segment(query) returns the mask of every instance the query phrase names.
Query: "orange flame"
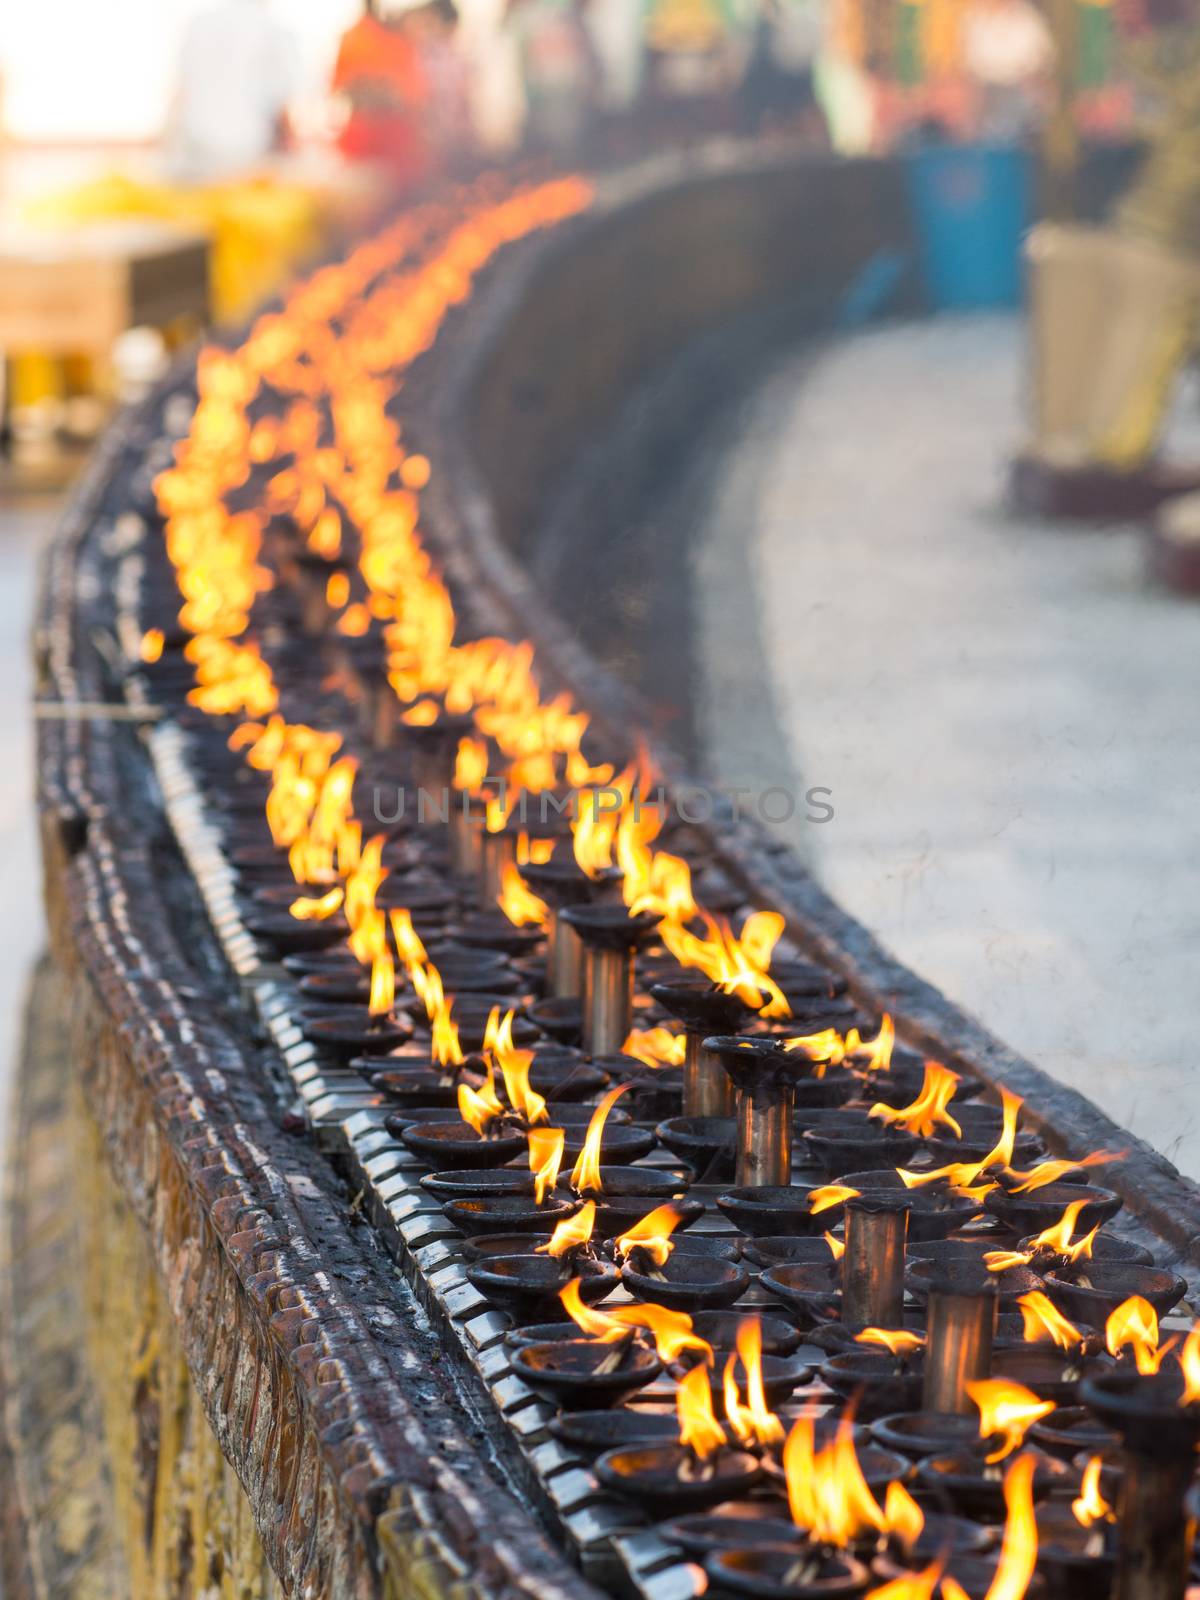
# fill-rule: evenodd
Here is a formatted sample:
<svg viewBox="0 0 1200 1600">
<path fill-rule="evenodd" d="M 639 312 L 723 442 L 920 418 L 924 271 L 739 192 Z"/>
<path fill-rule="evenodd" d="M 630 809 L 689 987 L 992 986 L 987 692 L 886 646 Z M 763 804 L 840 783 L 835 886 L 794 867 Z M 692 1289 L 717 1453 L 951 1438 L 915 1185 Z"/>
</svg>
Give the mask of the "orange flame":
<svg viewBox="0 0 1200 1600">
<path fill-rule="evenodd" d="M 783 1462 L 790 1511 L 794 1524 L 809 1534 L 813 1542 L 843 1548 L 864 1535 L 885 1531 L 885 1516 L 866 1483 L 854 1449 L 852 1417 L 847 1413 L 841 1420 L 833 1441 L 817 1452 L 812 1414 L 805 1413 L 795 1422 L 784 1445 Z"/>
<path fill-rule="evenodd" d="M 782 932 L 783 919 L 772 913 L 758 913 L 748 919 L 741 941 L 734 936 L 728 923 L 701 911 L 707 934 L 702 937 L 692 932 L 677 916 L 665 916 L 657 929 L 664 945 L 684 967 L 699 970 L 726 993 L 735 994 L 748 1006 L 765 1018 L 785 1018 L 792 1015 L 785 996 L 771 977 L 762 957 L 775 942 L 768 935 L 773 931 Z M 751 935 L 749 945 L 746 941 L 747 929 Z"/>
<path fill-rule="evenodd" d="M 291 902 L 289 909 L 291 916 L 300 921 L 323 921 L 333 916 L 342 908 L 344 893 L 341 887 L 336 887 L 319 897 L 301 897 Z"/>
<path fill-rule="evenodd" d="M 857 1029 L 851 1029 L 845 1038 L 845 1055 L 856 1067 L 869 1073 L 890 1070 L 897 1032 L 890 1014 L 884 1013 L 878 1034 L 871 1040 L 862 1039 Z"/>
<path fill-rule="evenodd" d="M 535 1127 L 529 1130 L 529 1163 L 534 1176 L 535 1192 L 535 1201 L 538 1206 L 542 1205 L 557 1183 L 565 1144 L 565 1131 L 559 1128 Z"/>
<path fill-rule="evenodd" d="M 984 1600 L 1024 1600 L 1037 1564 L 1038 1540 L 1033 1498 L 1033 1481 L 1037 1462 L 1033 1454 L 1025 1454 L 1015 1460 L 1006 1475 L 1004 1485 L 1006 1517 L 998 1566 Z"/>
<path fill-rule="evenodd" d="M 1031 1251 L 1035 1254 L 1044 1251 L 1067 1257 L 1072 1262 L 1091 1257 L 1095 1239 L 1099 1232 L 1100 1224 L 1095 1227 L 1078 1241 L 1073 1243 L 1074 1232 L 1080 1215 L 1088 1203 L 1087 1197 L 1070 1202 L 1059 1221 L 1035 1237 L 1031 1243 Z"/>
<path fill-rule="evenodd" d="M 488 773 L 488 755 L 486 741 L 464 736 L 460 741 L 457 749 L 453 783 L 455 788 L 470 794 L 478 794 Z"/>
<path fill-rule="evenodd" d="M 139 647 L 139 655 L 142 663 L 151 664 L 158 662 L 162 656 L 165 645 L 165 636 L 163 630 L 156 628 L 147 629 L 142 636 Z"/>
<path fill-rule="evenodd" d="M 679 1423 L 679 1443 L 702 1461 L 709 1460 L 726 1442 L 726 1435 L 713 1414 L 711 1390 L 707 1369 L 702 1363 L 692 1368 L 680 1381 L 677 1393 L 677 1412 Z"/>
<path fill-rule="evenodd" d="M 622 1047 L 623 1053 L 634 1057 L 650 1067 L 665 1065 L 682 1065 L 686 1054 L 686 1037 L 681 1033 L 677 1033 L 664 1026 L 657 1026 L 646 1030 L 631 1030 Z"/>
<path fill-rule="evenodd" d="M 653 1209 L 614 1241 L 616 1250 L 620 1256 L 628 1256 L 634 1248 L 645 1253 L 657 1267 L 664 1266 L 674 1247 L 671 1235 L 683 1219 L 683 1214 L 678 1207 L 668 1202 Z"/>
<path fill-rule="evenodd" d="M 1072 1501 L 1072 1512 L 1077 1522 L 1087 1530 L 1102 1522 L 1115 1522 L 1116 1516 L 1115 1511 L 1104 1498 L 1101 1488 L 1101 1477 L 1103 1462 L 1101 1455 L 1093 1455 L 1086 1464 L 1082 1476 L 1079 1496 Z"/>
<path fill-rule="evenodd" d="M 811 1060 L 822 1064 L 839 1065 L 845 1057 L 845 1041 L 836 1029 L 828 1028 L 812 1034 L 789 1037 L 783 1041 L 782 1048 L 789 1053 L 801 1052 Z"/>
<path fill-rule="evenodd" d="M 905 1330 L 893 1330 L 869 1327 L 855 1335 L 855 1341 L 863 1344 L 883 1346 L 894 1356 L 907 1356 L 924 1346 L 924 1335 Z"/>
<path fill-rule="evenodd" d="M 979 1183 L 983 1175 L 993 1169 L 1008 1169 L 1012 1160 L 1022 1099 L 1004 1088 L 1001 1093 L 1003 1113 L 1002 1132 L 995 1146 L 979 1163 L 951 1163 L 941 1168 L 920 1172 L 896 1169 L 906 1187 L 913 1188 L 944 1180 L 958 1192 L 974 1199 L 981 1199 L 997 1186 L 995 1182 Z"/>
<path fill-rule="evenodd" d="M 503 1114 L 503 1106 L 496 1093 L 493 1067 L 489 1061 L 487 1068 L 487 1075 L 484 1083 L 477 1091 L 467 1084 L 459 1084 L 457 1090 L 457 1102 L 461 1118 L 479 1134 L 483 1136 L 489 1123 Z"/>
<path fill-rule="evenodd" d="M 410 972 L 417 967 L 424 969 L 428 966 L 428 957 L 422 942 L 413 927 L 411 913 L 407 908 L 400 908 L 392 911 L 390 915 L 390 923 L 399 958 L 402 963 Z"/>
<path fill-rule="evenodd" d="M 692 1331 L 692 1318 L 685 1313 L 652 1304 L 619 1305 L 606 1312 L 583 1305 L 577 1279 L 573 1281 L 560 1292 L 560 1299 L 568 1313 L 582 1332 L 603 1342 L 614 1342 L 628 1337 L 631 1332 L 641 1329 L 651 1332 L 660 1360 L 673 1362 L 686 1350 L 695 1350 L 705 1363 L 712 1362 L 712 1347 Z"/>
<path fill-rule="evenodd" d="M 1152 1305 L 1142 1297 L 1134 1295 L 1128 1298 L 1109 1315 L 1106 1324 L 1106 1343 L 1109 1353 L 1115 1357 L 1128 1347 L 1132 1349 L 1138 1373 L 1145 1377 L 1157 1374 L 1166 1355 L 1176 1342 L 1172 1339 L 1160 1347 L 1160 1331 L 1157 1313 Z"/>
<path fill-rule="evenodd" d="M 887 1534 L 895 1538 L 905 1549 L 911 1549 L 920 1537 L 925 1525 L 924 1513 L 901 1483 L 894 1480 L 888 1484 L 885 1495 L 884 1516 Z"/>
<path fill-rule="evenodd" d="M 882 1103 L 873 1104 L 869 1114 L 871 1118 L 905 1129 L 919 1138 L 929 1138 L 939 1126 L 947 1127 L 957 1137 L 961 1137 L 961 1126 L 946 1110 L 961 1080 L 960 1076 L 934 1061 L 926 1061 L 922 1088 L 916 1099 L 905 1108 L 897 1109 Z"/>
<path fill-rule="evenodd" d="M 498 1007 L 494 1007 L 489 1016 L 483 1043 L 484 1050 L 493 1054 L 500 1067 L 509 1104 L 530 1126 L 548 1120 L 547 1104 L 542 1096 L 531 1089 L 529 1079 L 534 1052 L 515 1048 L 512 1041 L 512 1030 L 515 1014 L 511 1008 L 501 1020 Z"/>
<path fill-rule="evenodd" d="M 933 1600 L 944 1573 L 944 1562 L 940 1560 L 933 1563 L 919 1573 L 904 1574 L 868 1592 L 865 1600 Z M 952 1597 L 944 1584 L 941 1591 L 944 1600 L 959 1600 L 959 1597 Z M 959 1590 L 960 1600 L 970 1600 Z"/>
<path fill-rule="evenodd" d="M 574 1215 L 565 1219 L 556 1226 L 547 1245 L 537 1247 L 537 1253 L 547 1253 L 556 1258 L 588 1244 L 591 1240 L 595 1223 L 596 1207 L 594 1202 L 587 1200 Z M 569 1312 L 574 1316 L 564 1290 L 562 1299 Z M 537 1133 L 563 1130 L 532 1130 Z M 531 1161 L 532 1157 L 532 1136 L 531 1132 Z M 574 1294 L 578 1297 L 578 1286 Z"/>
<path fill-rule="evenodd" d="M 1200 1323 L 1196 1323 L 1186 1338 L 1180 1357 L 1180 1362 L 1185 1384 L 1184 1392 L 1181 1398 L 1181 1405 L 1189 1405 L 1200 1401 Z"/>
<path fill-rule="evenodd" d="M 372 967 L 368 1009 L 371 1016 L 389 1016 L 393 1008 L 395 999 L 395 976 L 393 960 L 387 949 L 378 952 L 374 958 Z"/>
<path fill-rule="evenodd" d="M 809 1209 L 814 1216 L 820 1214 L 858 1196 L 860 1191 L 841 1184 L 831 1184 L 811 1189 L 808 1199 Z"/>
<path fill-rule="evenodd" d="M 531 926 L 545 928 L 549 918 L 549 907 L 526 886 L 516 865 L 507 860 L 501 867 L 501 890 L 497 898 L 497 902 L 508 921 L 516 927 Z"/>
<path fill-rule="evenodd" d="M 1043 1161 L 1024 1173 L 1012 1173 L 1021 1180 L 1011 1187 L 1011 1193 L 1018 1194 L 1029 1192 L 1056 1182 L 1069 1173 L 1081 1168 L 1088 1168 L 1123 1159 L 1125 1152 L 1098 1151 L 1076 1160 L 1054 1159 Z"/>
<path fill-rule="evenodd" d="M 823 1235 L 824 1240 L 830 1250 L 834 1261 L 840 1261 L 845 1253 L 845 1245 L 834 1236 L 832 1232 L 826 1231 Z"/>
<path fill-rule="evenodd" d="M 1017 1302 L 1023 1318 L 1023 1336 L 1026 1342 L 1052 1342 L 1064 1350 L 1078 1349 L 1083 1342 L 1083 1335 L 1078 1328 L 1062 1315 L 1043 1292 L 1035 1290 L 1020 1296 Z"/>
<path fill-rule="evenodd" d="M 741 1444 L 746 1445 L 756 1442 L 764 1447 L 784 1439 L 783 1425 L 767 1404 L 763 1380 L 762 1357 L 762 1326 L 760 1316 L 745 1317 L 738 1325 L 736 1353 L 731 1353 L 724 1368 L 723 1387 L 726 1416 L 730 1427 Z M 745 1374 L 746 1404 L 741 1404 L 736 1373 L 739 1360 Z"/>
<path fill-rule="evenodd" d="M 987 1379 L 967 1383 L 967 1392 L 980 1410 L 980 1438 L 987 1439 L 999 1434 L 1000 1444 L 986 1459 L 990 1465 L 1004 1459 L 1020 1447 L 1028 1430 L 1032 1425 L 1055 1409 L 1054 1402 L 1041 1400 L 1024 1386 L 1005 1379 Z"/>
<path fill-rule="evenodd" d="M 571 1184 L 576 1191 L 602 1192 L 600 1162 L 603 1130 L 610 1111 L 618 1098 L 630 1087 L 626 1082 L 609 1090 L 598 1104 L 590 1120 L 583 1147 L 572 1171 Z"/>
</svg>

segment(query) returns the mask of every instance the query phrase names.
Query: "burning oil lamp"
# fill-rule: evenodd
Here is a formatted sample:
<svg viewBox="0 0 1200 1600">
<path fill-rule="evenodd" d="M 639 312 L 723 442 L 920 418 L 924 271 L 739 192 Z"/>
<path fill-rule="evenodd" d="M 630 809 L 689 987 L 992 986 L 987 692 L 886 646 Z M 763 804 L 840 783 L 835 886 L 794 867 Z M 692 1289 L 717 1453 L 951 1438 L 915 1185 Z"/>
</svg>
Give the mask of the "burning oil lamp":
<svg viewBox="0 0 1200 1600">
<path fill-rule="evenodd" d="M 1177 1600 L 1187 1589 L 1191 1536 L 1186 1500 L 1195 1471 L 1197 1445 L 1200 1441 L 1200 1336 L 1194 1328 L 1184 1346 L 1179 1365 L 1154 1373 L 1112 1373 L 1084 1382 L 1080 1397 L 1102 1423 L 1121 1436 L 1124 1471 L 1120 1498 L 1118 1550 L 1112 1600 Z"/>
<path fill-rule="evenodd" d="M 650 1382 L 661 1372 L 661 1364 L 651 1349 L 629 1337 L 617 1345 L 598 1345 L 595 1341 L 576 1339 L 522 1346 L 513 1353 L 513 1369 L 532 1388 L 548 1396 L 566 1410 L 594 1408 L 606 1404 L 614 1407 Z"/>
<path fill-rule="evenodd" d="M 708 1037 L 703 1048 L 717 1058 L 737 1092 L 736 1176 L 739 1189 L 786 1187 L 790 1183 L 792 1158 L 793 1086 L 801 1065 L 772 1038 L 733 1035 Z"/>
<path fill-rule="evenodd" d="M 583 1048 L 592 1057 L 618 1053 L 629 1033 L 632 1020 L 634 953 L 654 932 L 655 920 L 649 913 L 631 914 L 621 905 L 575 905 L 562 913 L 562 917 L 582 941 L 584 948 L 583 995 Z"/>
<path fill-rule="evenodd" d="M 1114 1562 L 1116 1512 L 1103 1496 L 1101 1480 L 1103 1461 L 1098 1454 L 1086 1461 L 1077 1495 L 1068 1507 L 1051 1501 L 1038 1515 L 1039 1548 L 1038 1569 L 1061 1600 L 1091 1600 L 1098 1594 L 1107 1596 L 1111 1591 Z"/>
<path fill-rule="evenodd" d="M 1079 1227 L 1092 1228 L 1111 1220 L 1121 1208 L 1123 1202 L 1116 1193 L 1098 1186 L 1058 1182 L 1027 1192 L 1009 1192 L 999 1186 L 985 1197 L 984 1208 L 1019 1236 L 1034 1234 L 1053 1226 L 1069 1203 L 1077 1199 L 1084 1202 L 1079 1214 Z"/>
<path fill-rule="evenodd" d="M 595 1463 L 595 1474 L 603 1486 L 645 1505 L 660 1516 L 698 1509 L 740 1496 L 760 1479 L 762 1468 L 754 1455 L 729 1449 L 725 1432 L 715 1417 L 707 1367 L 698 1364 L 681 1379 L 677 1391 L 678 1443 L 635 1446 L 605 1452 Z"/>
<path fill-rule="evenodd" d="M 1100 1337 L 1077 1327 L 1064 1317 L 1040 1289 L 1021 1295 L 1018 1302 L 1023 1317 L 1025 1345 L 995 1351 L 992 1366 L 992 1376 L 1021 1383 L 1044 1401 L 1052 1401 L 1057 1405 L 1073 1403 L 1078 1394 L 1078 1382 L 1086 1375 L 1102 1371 L 1112 1363 L 1100 1351 Z"/>
<path fill-rule="evenodd" d="M 906 1238 L 910 1203 L 907 1196 L 864 1197 L 860 1194 L 847 1198 L 844 1205 L 844 1249 L 841 1259 L 842 1281 L 841 1318 L 849 1328 L 872 1327 L 899 1327 L 903 1318 Z"/>
<path fill-rule="evenodd" d="M 719 1058 L 705 1048 L 705 1039 L 711 1035 L 732 1033 L 748 1014 L 749 1008 L 737 992 L 729 993 L 703 976 L 650 985 L 650 993 L 669 1013 L 684 1024 L 686 1041 L 683 1077 L 683 1117 L 688 1118 L 724 1118 L 732 1116 L 734 1109 L 733 1086 Z"/>
<path fill-rule="evenodd" d="M 1187 1293 L 1186 1281 L 1176 1274 L 1157 1268 L 1121 1263 L 1106 1263 L 1084 1260 L 1045 1276 L 1045 1289 L 1047 1294 L 1070 1318 L 1097 1327 L 1122 1304 L 1133 1296 L 1152 1304 L 1157 1316 L 1165 1316 Z"/>
<path fill-rule="evenodd" d="M 987 1282 L 965 1286 L 942 1281 L 931 1284 L 927 1304 L 927 1330 L 923 1404 L 924 1411 L 967 1414 L 973 1409 L 968 1386 L 986 1378 L 990 1372 L 993 1336 L 997 1313 L 996 1289 Z"/>
<path fill-rule="evenodd" d="M 964 1227 L 979 1214 L 980 1200 L 970 1191 L 961 1191 L 940 1174 L 914 1173 L 905 1169 L 885 1168 L 844 1173 L 838 1185 L 866 1195 L 907 1193 L 911 1203 L 908 1224 L 908 1244 L 911 1249 L 929 1241 L 943 1239 Z"/>
</svg>

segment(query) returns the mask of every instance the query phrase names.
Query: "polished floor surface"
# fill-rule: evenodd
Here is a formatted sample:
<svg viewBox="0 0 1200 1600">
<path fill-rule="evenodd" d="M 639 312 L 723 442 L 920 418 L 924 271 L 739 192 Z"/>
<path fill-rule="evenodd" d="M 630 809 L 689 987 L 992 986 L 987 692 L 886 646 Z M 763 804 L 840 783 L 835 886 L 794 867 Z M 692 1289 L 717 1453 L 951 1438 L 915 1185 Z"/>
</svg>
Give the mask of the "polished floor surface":
<svg viewBox="0 0 1200 1600">
<path fill-rule="evenodd" d="M 904 960 L 1040 1065 L 1081 1090 L 1191 1173 L 1200 1177 L 1200 1088 L 1194 1056 L 1200 863 L 1196 826 L 1200 773 L 1196 686 L 1200 679 L 1200 608 L 1149 585 L 1136 529 L 1078 530 L 1011 516 L 1003 506 L 1003 469 L 1021 428 L 1022 332 L 1013 318 L 980 316 L 881 328 L 784 362 L 741 410 L 693 543 L 702 669 L 701 739 L 726 782 L 776 783 L 782 759 L 798 785 L 830 788 L 834 820 L 789 829 L 830 891 Z M 766 659 L 784 750 L 749 747 L 738 711 L 754 694 L 737 669 L 737 628 Z M 729 572 L 750 565 L 751 614 L 731 618 Z"/>
</svg>

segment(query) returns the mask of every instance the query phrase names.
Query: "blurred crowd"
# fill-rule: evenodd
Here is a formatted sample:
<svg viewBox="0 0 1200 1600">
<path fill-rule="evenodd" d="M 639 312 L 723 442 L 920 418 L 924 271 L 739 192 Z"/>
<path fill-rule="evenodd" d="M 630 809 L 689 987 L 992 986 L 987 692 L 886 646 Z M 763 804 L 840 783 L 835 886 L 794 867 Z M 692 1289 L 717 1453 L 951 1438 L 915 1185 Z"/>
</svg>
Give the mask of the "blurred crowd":
<svg viewBox="0 0 1200 1600">
<path fill-rule="evenodd" d="M 570 163 L 604 164 L 643 150 L 720 132 L 793 136 L 854 152 L 878 148 L 931 117 L 953 136 L 1023 133 L 1036 118 L 1054 65 L 1051 35 L 1035 0 L 954 0 L 954 42 L 935 76 L 953 91 L 909 101 L 897 116 L 894 62 L 873 62 L 868 39 L 870 0 L 369 0 L 343 36 L 329 86 L 328 132 L 346 159 L 386 168 L 395 186 L 405 188 L 513 151 L 536 152 Z M 294 87 L 291 40 L 262 0 L 212 0 L 193 18 L 184 45 L 171 144 L 178 176 L 209 179 L 225 171 L 244 170 L 288 143 L 288 109 Z M 893 8 L 887 27 L 903 52 L 902 7 Z"/>
</svg>

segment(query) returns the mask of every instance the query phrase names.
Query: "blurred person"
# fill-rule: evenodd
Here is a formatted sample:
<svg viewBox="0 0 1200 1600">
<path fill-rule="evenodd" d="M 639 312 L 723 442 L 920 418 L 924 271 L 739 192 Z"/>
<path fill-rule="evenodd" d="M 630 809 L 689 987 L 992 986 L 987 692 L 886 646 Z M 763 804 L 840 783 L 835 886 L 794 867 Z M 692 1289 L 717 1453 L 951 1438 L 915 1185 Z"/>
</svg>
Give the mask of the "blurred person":
<svg viewBox="0 0 1200 1600">
<path fill-rule="evenodd" d="M 348 160 L 374 162 L 387 169 L 396 187 L 407 188 L 423 182 L 430 170 L 432 151 L 428 125 L 430 82 L 422 46 L 438 23 L 430 15 L 438 7 L 427 0 L 367 0 L 362 15 L 342 37 L 332 79 L 333 94 L 342 102 L 345 117 L 337 143 Z"/>
<path fill-rule="evenodd" d="M 287 106 L 297 84 L 297 63 L 291 34 L 271 17 L 265 0 L 215 0 L 194 15 L 183 33 L 169 139 L 172 165 L 178 176 L 193 180 L 207 180 L 254 168 L 286 142 Z"/>
<path fill-rule="evenodd" d="M 761 0 L 755 21 L 751 55 L 739 93 L 743 132 L 791 131 L 813 140 L 824 137 L 825 130 L 814 88 L 814 67 L 823 46 L 825 31 L 825 7 L 822 0 Z"/>
<path fill-rule="evenodd" d="M 525 143 L 532 149 L 551 153 L 568 162 L 584 159 L 595 129 L 602 75 L 599 58 L 584 19 L 583 0 L 510 0 L 505 24 L 516 44 L 525 101 Z"/>
<path fill-rule="evenodd" d="M 453 0 L 434 0 L 433 4 L 413 13 L 413 25 L 417 30 L 417 46 L 428 94 L 428 136 L 440 168 L 447 172 L 459 171 L 469 162 L 476 144 L 471 102 L 469 68 L 459 29 L 459 14 Z"/>
<path fill-rule="evenodd" d="M 685 140 L 726 128 L 733 119 L 735 94 L 749 53 L 728 0 L 649 0 L 646 24 L 648 97 L 652 118 L 662 136 Z"/>
<path fill-rule="evenodd" d="M 1022 138 L 1034 127 L 1044 107 L 1055 58 L 1054 40 L 1046 20 L 1032 0 L 973 0 L 963 20 L 962 39 L 965 71 L 977 99 L 976 122 L 979 135 L 986 140 L 1010 140 Z"/>
</svg>

